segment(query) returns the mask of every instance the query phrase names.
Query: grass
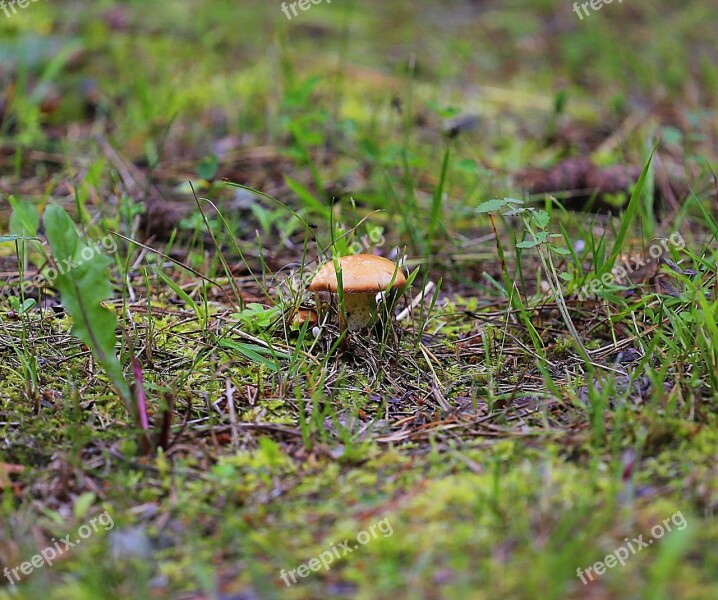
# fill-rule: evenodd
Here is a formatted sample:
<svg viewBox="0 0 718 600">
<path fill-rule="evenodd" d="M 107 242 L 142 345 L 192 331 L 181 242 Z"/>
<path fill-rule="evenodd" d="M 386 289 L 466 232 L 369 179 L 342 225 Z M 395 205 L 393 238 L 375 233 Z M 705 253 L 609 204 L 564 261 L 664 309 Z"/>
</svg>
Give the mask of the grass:
<svg viewBox="0 0 718 600">
<path fill-rule="evenodd" d="M 15 568 L 107 511 L 113 522 L 13 585 L 2 579 L 0 598 L 604 598 L 709 599 L 718 594 L 717 495 L 718 255 L 715 189 L 716 86 L 715 11 L 705 2 L 615 3 L 583 20 L 553 2 L 352 2 L 317 5 L 290 23 L 272 2 L 168 2 L 37 3 L 0 22 L 0 272 L 6 281 L 0 301 L 0 569 Z M 329 317 L 319 335 L 290 323 L 296 309 L 316 302 L 304 289 L 318 263 L 357 249 L 404 260 L 414 282 L 371 335 L 343 334 Z M 62 259 L 42 222 L 57 204 L 68 210 L 84 242 L 114 240 L 110 267 L 80 296 L 97 300 L 111 284 L 107 306 L 119 325 L 101 330 L 114 347 L 132 398 L 127 407 L 91 340 L 86 347 L 70 329 L 79 318 L 47 270 Z M 521 182 L 526 170 L 560 165 L 573 156 L 591 157 L 596 165 L 644 168 L 631 189 L 614 193 L 615 213 L 592 211 L 570 195 L 528 194 Z M 579 574 L 640 536 L 654 542 L 583 586 Z M 286 585 L 282 576 L 345 542 L 359 542 L 369 539 L 330 565 Z M 678 232 L 684 244 L 666 243 L 659 259 L 639 268 L 635 261 Z M 46 275 L 41 287 L 19 285 L 39 273 Z"/>
</svg>

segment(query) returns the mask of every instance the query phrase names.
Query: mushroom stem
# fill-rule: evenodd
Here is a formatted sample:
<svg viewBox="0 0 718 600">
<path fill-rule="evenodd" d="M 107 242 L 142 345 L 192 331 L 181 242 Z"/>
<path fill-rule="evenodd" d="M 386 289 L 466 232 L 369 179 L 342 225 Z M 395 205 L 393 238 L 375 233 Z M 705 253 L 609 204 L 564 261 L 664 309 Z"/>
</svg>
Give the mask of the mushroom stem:
<svg viewBox="0 0 718 600">
<path fill-rule="evenodd" d="M 365 294 L 349 294 L 345 293 L 343 297 L 344 303 L 342 315 L 349 331 L 358 331 L 370 325 L 376 314 L 376 304 L 375 293 Z"/>
</svg>

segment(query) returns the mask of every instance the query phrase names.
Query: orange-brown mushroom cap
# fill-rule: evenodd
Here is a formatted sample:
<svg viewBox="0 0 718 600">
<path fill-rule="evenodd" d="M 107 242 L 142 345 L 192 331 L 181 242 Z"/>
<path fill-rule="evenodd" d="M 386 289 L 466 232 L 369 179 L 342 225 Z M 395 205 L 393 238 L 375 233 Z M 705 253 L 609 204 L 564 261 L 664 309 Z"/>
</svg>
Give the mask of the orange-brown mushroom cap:
<svg viewBox="0 0 718 600">
<path fill-rule="evenodd" d="M 402 271 L 394 262 L 382 257 L 366 254 L 359 254 L 338 258 L 341 269 L 344 294 L 369 294 L 387 291 L 392 287 L 400 287 L 406 284 L 406 279 Z M 308 287 L 309 291 L 317 292 L 322 291 L 337 293 L 338 289 L 338 280 L 334 260 L 323 265 L 316 274 Z"/>
<path fill-rule="evenodd" d="M 300 328 L 304 323 L 308 321 L 310 326 L 318 325 L 318 315 L 314 310 L 301 308 L 296 310 L 291 321 L 291 325 L 295 327 Z"/>
</svg>

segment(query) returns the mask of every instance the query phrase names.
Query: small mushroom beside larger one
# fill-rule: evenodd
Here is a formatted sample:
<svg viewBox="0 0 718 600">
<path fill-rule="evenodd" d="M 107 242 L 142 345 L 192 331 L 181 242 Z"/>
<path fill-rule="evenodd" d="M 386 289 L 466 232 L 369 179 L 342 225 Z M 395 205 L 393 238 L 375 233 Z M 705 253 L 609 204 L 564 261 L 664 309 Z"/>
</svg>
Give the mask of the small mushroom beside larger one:
<svg viewBox="0 0 718 600">
<path fill-rule="evenodd" d="M 313 310 L 303 308 L 299 308 L 294 313 L 290 321 L 291 328 L 300 329 L 308 320 L 310 329 L 318 324 L 318 314 Z"/>
<path fill-rule="evenodd" d="M 310 334 L 314 337 L 318 337 L 320 332 L 318 315 L 316 311 L 299 307 L 301 308 L 296 309 L 287 321 L 291 331 L 297 334 L 307 323 L 307 328 Z"/>
<path fill-rule="evenodd" d="M 376 294 L 404 286 L 406 279 L 401 269 L 393 262 L 385 258 L 367 254 L 344 256 L 338 260 L 341 271 L 344 306 L 339 309 L 345 320 L 344 324 L 351 331 L 357 331 L 372 324 L 376 311 Z M 309 291 L 316 292 L 324 291 L 337 294 L 339 290 L 339 283 L 334 261 L 324 264 L 318 271 L 308 287 Z"/>
</svg>

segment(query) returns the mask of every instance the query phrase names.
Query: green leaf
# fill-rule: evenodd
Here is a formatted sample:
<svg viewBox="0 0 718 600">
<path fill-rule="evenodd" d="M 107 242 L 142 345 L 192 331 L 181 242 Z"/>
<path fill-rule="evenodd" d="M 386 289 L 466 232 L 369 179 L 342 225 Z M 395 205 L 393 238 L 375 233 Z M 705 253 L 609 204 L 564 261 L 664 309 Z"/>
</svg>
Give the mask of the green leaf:
<svg viewBox="0 0 718 600">
<path fill-rule="evenodd" d="M 678 129 L 674 127 L 668 126 L 662 127 L 662 137 L 663 141 L 667 144 L 679 145 L 683 143 L 683 133 Z"/>
<path fill-rule="evenodd" d="M 482 203 L 475 209 L 476 213 L 481 214 L 498 212 L 507 205 L 506 200 L 497 199 L 493 199 Z"/>
<path fill-rule="evenodd" d="M 219 164 L 218 158 L 214 155 L 209 155 L 200 161 L 197 167 L 197 174 L 199 178 L 206 180 L 212 180 L 216 175 Z"/>
<path fill-rule="evenodd" d="M 505 217 L 512 217 L 516 216 L 521 215 L 527 212 L 527 210 L 531 210 L 523 207 L 519 207 L 506 211 L 504 214 Z"/>
<path fill-rule="evenodd" d="M 82 519 L 87 513 L 90 508 L 96 500 L 95 494 L 91 492 L 85 492 L 78 497 L 75 503 L 73 511 L 76 519 Z"/>
<path fill-rule="evenodd" d="M 517 243 L 515 247 L 523 249 L 528 249 L 533 248 L 540 244 L 545 244 L 548 239 L 548 233 L 544 231 L 538 231 L 534 236 L 534 240 L 527 240 Z"/>
<path fill-rule="evenodd" d="M 535 247 L 540 244 L 539 243 L 538 241 L 534 240 L 525 240 L 527 241 L 518 242 L 516 245 L 517 248 L 524 249 L 530 249 Z"/>
<path fill-rule="evenodd" d="M 258 345 L 234 342 L 230 340 L 221 340 L 219 343 L 221 347 L 228 349 L 235 350 L 251 360 L 267 368 L 275 373 L 279 372 L 279 366 L 276 361 L 271 361 L 261 354 L 272 354 L 271 350 Z M 286 353 L 274 353 L 275 356 L 283 358 L 290 358 Z"/>
<path fill-rule="evenodd" d="M 8 300 L 12 309 L 17 313 L 21 315 L 26 313 L 36 304 L 36 300 L 31 298 L 27 298 L 21 304 L 19 298 L 15 296 L 10 296 Z"/>
<path fill-rule="evenodd" d="M 248 324 L 252 327 L 261 329 L 270 326 L 279 316 L 281 312 L 278 307 L 265 308 L 263 305 L 256 303 L 249 303 L 241 313 L 234 315 L 239 320 Z"/>
<path fill-rule="evenodd" d="M 78 234 L 74 224 L 65 210 L 58 205 L 50 205 L 45 211 L 43 220 L 47 236 L 57 267 L 58 275 L 55 282 L 67 313 L 74 319 L 72 334 L 88 346 L 99 363 L 107 372 L 116 389 L 131 410 L 131 393 L 123 374 L 121 365 L 115 354 L 117 316 L 101 303 L 112 297 L 112 289 L 106 271 L 112 261 L 96 249 L 84 244 Z"/>
<path fill-rule="evenodd" d="M 434 112 L 440 116 L 445 119 L 454 117 L 460 114 L 462 112 L 458 109 L 451 106 L 445 107 L 434 101 L 427 101 L 427 107 Z"/>
<path fill-rule="evenodd" d="M 545 229 L 550 221 L 550 216 L 546 211 L 542 210 L 534 211 L 534 219 L 539 228 Z"/>
<path fill-rule="evenodd" d="M 478 175 L 483 173 L 483 169 L 479 166 L 475 160 L 471 159 L 463 159 L 459 161 L 454 165 L 455 169 L 471 174 Z"/>
<path fill-rule="evenodd" d="M 9 201 L 12 208 L 12 212 L 9 223 L 11 233 L 21 236 L 25 239 L 28 237 L 34 238 L 37 234 L 39 226 L 39 213 L 36 207 L 28 201 L 19 201 L 11 196 Z"/>
</svg>

